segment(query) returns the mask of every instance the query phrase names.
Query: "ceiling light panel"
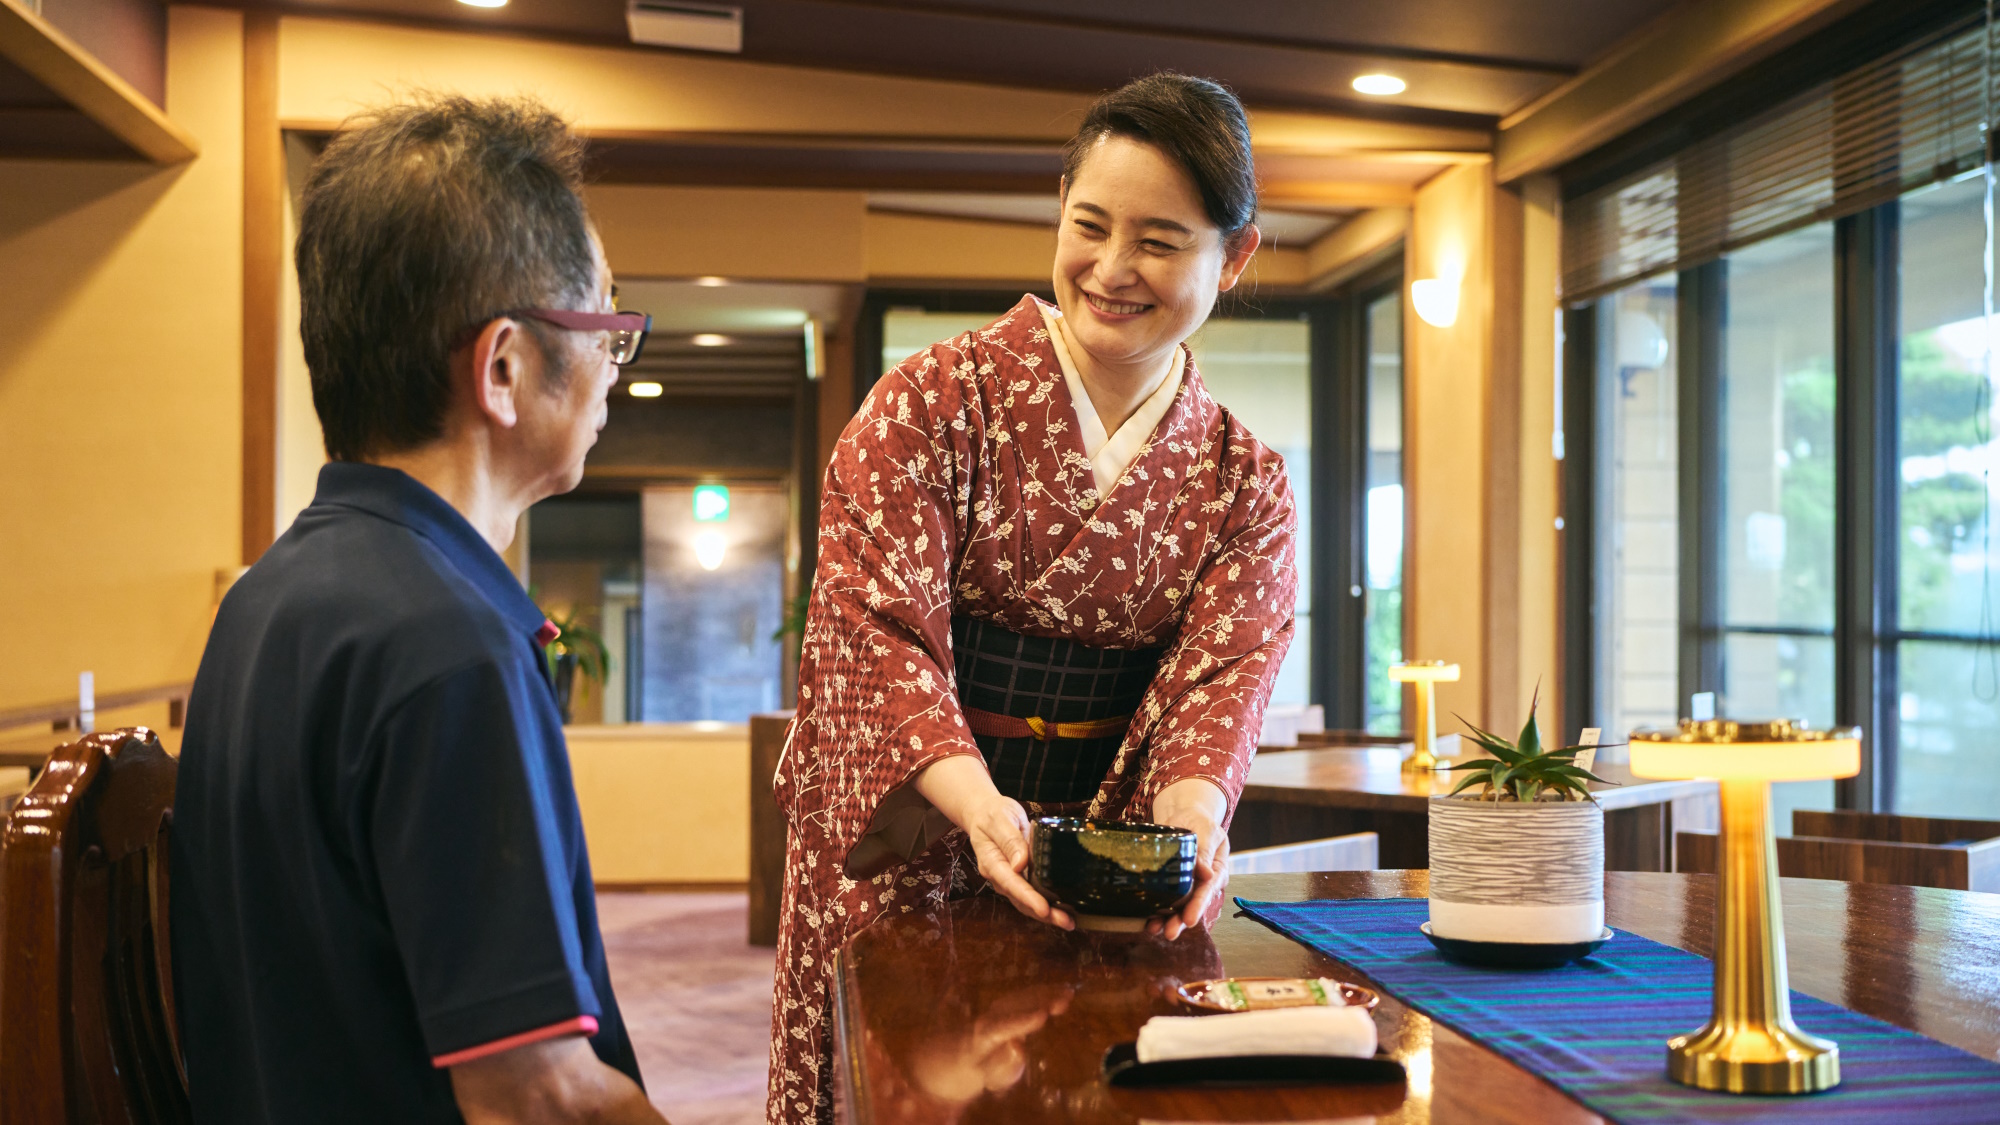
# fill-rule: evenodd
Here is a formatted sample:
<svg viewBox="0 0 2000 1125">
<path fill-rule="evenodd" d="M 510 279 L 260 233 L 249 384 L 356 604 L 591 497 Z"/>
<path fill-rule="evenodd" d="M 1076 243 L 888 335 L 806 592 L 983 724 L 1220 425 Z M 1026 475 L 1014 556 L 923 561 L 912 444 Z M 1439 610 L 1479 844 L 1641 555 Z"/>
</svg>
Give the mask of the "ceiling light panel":
<svg viewBox="0 0 2000 1125">
<path fill-rule="evenodd" d="M 743 40 L 743 12 L 742 7 L 682 2 L 675 0 L 630 0 L 627 7 L 628 30 L 632 41 L 637 44 L 726 53 L 741 53 Z"/>
<path fill-rule="evenodd" d="M 1380 73 L 1372 73 L 1358 76 L 1352 82 L 1352 87 L 1358 92 L 1372 96 L 1391 96 L 1403 93 L 1408 86 L 1402 79 L 1392 75 Z"/>
</svg>

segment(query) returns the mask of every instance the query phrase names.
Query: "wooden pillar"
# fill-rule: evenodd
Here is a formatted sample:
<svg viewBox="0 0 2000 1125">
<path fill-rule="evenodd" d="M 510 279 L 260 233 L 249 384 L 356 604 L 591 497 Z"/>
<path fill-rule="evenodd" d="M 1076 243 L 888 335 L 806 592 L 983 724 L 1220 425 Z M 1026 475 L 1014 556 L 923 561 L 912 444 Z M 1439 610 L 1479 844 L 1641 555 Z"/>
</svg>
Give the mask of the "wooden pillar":
<svg viewBox="0 0 2000 1125">
<path fill-rule="evenodd" d="M 244 17 L 243 106 L 242 440 L 241 562 L 252 565 L 274 539 L 276 515 L 278 392 L 281 362 L 282 289 L 285 171 L 282 136 L 278 124 L 278 15 L 252 11 Z"/>
</svg>

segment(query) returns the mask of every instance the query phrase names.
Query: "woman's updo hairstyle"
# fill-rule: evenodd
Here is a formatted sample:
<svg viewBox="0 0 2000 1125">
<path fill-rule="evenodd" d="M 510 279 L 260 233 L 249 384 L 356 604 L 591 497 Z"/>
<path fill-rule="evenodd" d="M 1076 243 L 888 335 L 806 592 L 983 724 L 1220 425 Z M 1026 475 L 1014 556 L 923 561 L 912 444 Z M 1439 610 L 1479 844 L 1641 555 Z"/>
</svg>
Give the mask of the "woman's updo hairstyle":
<svg viewBox="0 0 2000 1125">
<path fill-rule="evenodd" d="M 1217 82 L 1172 72 L 1160 72 L 1136 80 L 1097 100 L 1064 150 L 1064 182 L 1073 184 L 1087 153 L 1108 136 L 1121 136 L 1154 145 L 1185 170 L 1199 191 L 1208 218 L 1222 233 L 1225 246 L 1235 247 L 1257 212 L 1257 189 L 1248 122 L 1242 106 L 1231 91 Z"/>
</svg>

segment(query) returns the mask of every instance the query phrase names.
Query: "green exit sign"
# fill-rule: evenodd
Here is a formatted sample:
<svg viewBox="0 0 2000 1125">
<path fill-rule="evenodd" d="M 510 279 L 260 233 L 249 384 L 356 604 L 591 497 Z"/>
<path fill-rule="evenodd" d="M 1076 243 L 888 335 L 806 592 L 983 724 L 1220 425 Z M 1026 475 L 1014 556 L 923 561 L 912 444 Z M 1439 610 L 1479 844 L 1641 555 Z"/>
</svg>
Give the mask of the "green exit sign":
<svg viewBox="0 0 2000 1125">
<path fill-rule="evenodd" d="M 728 488 L 723 485 L 702 485 L 696 487 L 693 493 L 693 514 L 696 522 L 719 522 L 728 520 L 730 510 L 730 496 Z"/>
</svg>

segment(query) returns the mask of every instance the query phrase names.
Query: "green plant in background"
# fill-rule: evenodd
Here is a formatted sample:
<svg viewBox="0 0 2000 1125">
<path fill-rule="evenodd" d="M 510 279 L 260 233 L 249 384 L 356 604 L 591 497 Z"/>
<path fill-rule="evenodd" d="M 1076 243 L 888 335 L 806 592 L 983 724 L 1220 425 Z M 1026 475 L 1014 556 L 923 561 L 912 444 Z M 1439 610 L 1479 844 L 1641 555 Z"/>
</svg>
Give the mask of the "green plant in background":
<svg viewBox="0 0 2000 1125">
<path fill-rule="evenodd" d="M 802 661 L 803 638 L 806 627 L 811 594 L 810 589 L 788 600 L 785 604 L 785 614 L 780 627 L 771 634 L 770 641 L 783 642 L 787 637 L 791 638 L 791 651 L 795 666 Z"/>
<path fill-rule="evenodd" d="M 583 623 L 578 612 L 573 610 L 560 614 L 545 614 L 560 632 L 557 638 L 544 647 L 543 654 L 551 679 L 555 678 L 558 659 L 565 655 L 575 655 L 578 673 L 586 680 L 602 686 L 609 677 L 610 663 L 604 640 L 596 630 Z"/>
<path fill-rule="evenodd" d="M 1973 547 L 1984 509 L 1984 484 L 1976 474 L 1946 470 L 1940 464 L 1934 474 L 1904 475 L 1898 504 L 1903 540 L 1901 546 L 1900 617 L 1905 627 L 1932 628 L 1941 625 L 1951 596 L 1952 554 Z M 1974 449 L 1982 442 L 1980 408 L 1984 377 L 1947 351 L 1934 330 L 1907 335 L 1903 342 L 1898 393 L 1900 398 L 1899 459 L 1940 457 L 1955 448 Z"/>
<path fill-rule="evenodd" d="M 1455 796 L 1473 785 L 1483 783 L 1489 788 L 1478 800 L 1534 802 L 1551 793 L 1562 799 L 1577 798 L 1591 800 L 1587 782 L 1607 782 L 1573 763 L 1577 752 L 1588 748 L 1580 745 L 1546 750 L 1542 747 L 1536 721 L 1538 690 L 1527 721 L 1517 739 L 1512 742 L 1467 722 L 1461 715 L 1458 720 L 1471 731 L 1472 739 L 1493 757 L 1461 762 L 1448 768 L 1466 773 L 1449 795 Z"/>
</svg>

